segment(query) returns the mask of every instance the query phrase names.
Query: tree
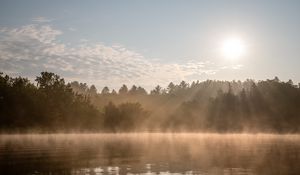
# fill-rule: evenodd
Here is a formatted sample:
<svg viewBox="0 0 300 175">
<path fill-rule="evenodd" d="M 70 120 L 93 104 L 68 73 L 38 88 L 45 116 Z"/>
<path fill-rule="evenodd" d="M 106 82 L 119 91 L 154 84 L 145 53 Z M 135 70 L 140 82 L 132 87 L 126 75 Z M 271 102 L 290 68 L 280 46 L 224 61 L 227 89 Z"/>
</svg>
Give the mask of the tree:
<svg viewBox="0 0 300 175">
<path fill-rule="evenodd" d="M 97 96 L 97 90 L 95 86 L 96 85 L 91 85 L 88 91 L 89 95 L 95 96 L 96 94 Z"/>
<path fill-rule="evenodd" d="M 128 103 L 123 103 L 118 106 L 119 111 L 121 115 L 120 116 L 121 119 L 120 124 L 120 129 L 123 131 L 130 131 L 144 128 L 141 126 L 145 123 L 144 122 L 148 117 L 148 111 L 144 110 L 141 105 L 140 103 L 130 103 L 126 102 Z"/>
<path fill-rule="evenodd" d="M 120 120 L 120 112 L 119 110 L 114 103 L 110 102 L 104 108 L 104 128 L 105 126 L 106 130 L 116 132 L 119 125 L 121 121 Z"/>
<path fill-rule="evenodd" d="M 128 89 L 126 85 L 124 83 L 123 86 L 119 89 L 119 93 L 120 95 L 124 95 L 128 93 Z"/>
<path fill-rule="evenodd" d="M 102 90 L 101 93 L 102 95 L 106 95 L 109 94 L 109 89 L 106 85 Z"/>
<path fill-rule="evenodd" d="M 37 86 L 42 89 L 55 88 L 59 88 L 64 86 L 65 84 L 64 79 L 59 77 L 59 76 L 53 73 L 49 72 L 41 72 L 41 76 L 36 77 L 35 81 L 37 82 Z"/>
<path fill-rule="evenodd" d="M 115 132 L 126 131 L 132 131 L 138 129 L 142 129 L 143 122 L 148 118 L 149 114 L 148 116 L 149 113 L 143 109 L 140 103 L 123 103 L 117 106 L 114 103 L 110 102 L 104 108 L 104 125 L 108 132 L 109 131 Z"/>
<path fill-rule="evenodd" d="M 293 82 L 290 78 L 287 83 L 288 84 L 292 86 L 293 86 Z"/>
<path fill-rule="evenodd" d="M 157 95 L 161 94 L 162 87 L 158 85 L 149 93 L 153 95 Z"/>
<path fill-rule="evenodd" d="M 137 89 L 137 94 L 142 95 L 147 95 L 147 91 L 143 88 L 139 86 Z"/>
<path fill-rule="evenodd" d="M 138 94 L 137 93 L 137 86 L 133 85 L 129 91 L 129 94 L 134 95 Z"/>
<path fill-rule="evenodd" d="M 189 84 L 184 81 L 181 81 L 180 85 L 179 83 L 179 88 L 184 89 L 188 88 L 189 86 Z"/>
<path fill-rule="evenodd" d="M 175 90 L 175 84 L 174 86 L 173 82 L 170 82 L 167 88 L 169 94 L 172 94 Z"/>
<path fill-rule="evenodd" d="M 114 88 L 111 93 L 113 95 L 117 95 L 117 93 Z"/>
<path fill-rule="evenodd" d="M 24 77 L 11 77 L 0 72 L 0 131 L 17 131 L 38 130 L 44 132 L 71 131 L 101 131 L 105 130 L 109 132 L 134 131 L 144 130 L 145 128 L 183 130 L 191 131 L 238 132 L 244 129 L 250 131 L 271 132 L 299 132 L 300 114 L 300 93 L 299 86 L 294 85 L 292 81 L 281 81 L 277 78 L 258 81 L 248 79 L 244 82 L 236 81 L 229 81 L 207 80 L 203 82 L 195 82 L 190 86 L 183 80 L 179 85 L 169 84 L 167 90 L 158 85 L 152 90 L 149 96 L 144 88 L 133 85 L 129 92 L 126 85 L 121 86 L 119 95 L 113 89 L 110 95 L 108 87 L 104 87 L 101 93 L 106 95 L 91 96 L 96 94 L 98 89 L 93 85 L 89 87 L 86 83 L 72 82 L 67 85 L 62 77 L 50 72 L 42 72 L 36 79 L 36 85 Z M 167 93 L 176 93 L 176 95 L 165 95 Z M 123 95 L 131 93 L 135 96 Z"/>
</svg>

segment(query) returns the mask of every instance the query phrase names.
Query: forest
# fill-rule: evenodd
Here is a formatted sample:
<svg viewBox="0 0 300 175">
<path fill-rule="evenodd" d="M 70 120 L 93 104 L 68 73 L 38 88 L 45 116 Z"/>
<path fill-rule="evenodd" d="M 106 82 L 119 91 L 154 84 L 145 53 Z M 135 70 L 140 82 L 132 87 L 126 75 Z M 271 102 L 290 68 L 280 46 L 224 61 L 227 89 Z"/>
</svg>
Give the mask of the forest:
<svg viewBox="0 0 300 175">
<path fill-rule="evenodd" d="M 122 85 L 119 90 L 110 90 L 107 86 L 98 92 L 95 86 L 75 81 L 68 83 L 57 74 L 49 72 L 42 72 L 36 78 L 34 83 L 27 78 L 21 77 L 11 77 L 3 73 L 0 74 L 0 133 L 46 133 L 93 132 L 197 132 L 239 133 L 244 132 L 256 133 L 260 132 L 269 133 L 296 133 L 300 131 L 300 84 L 296 85 L 290 80 L 286 82 L 280 81 L 278 77 L 271 79 L 257 81 L 250 79 L 243 81 L 224 81 L 212 80 L 187 82 L 183 81 L 178 84 L 171 82 L 164 88 L 158 85 L 148 93 L 143 87 Z"/>
</svg>

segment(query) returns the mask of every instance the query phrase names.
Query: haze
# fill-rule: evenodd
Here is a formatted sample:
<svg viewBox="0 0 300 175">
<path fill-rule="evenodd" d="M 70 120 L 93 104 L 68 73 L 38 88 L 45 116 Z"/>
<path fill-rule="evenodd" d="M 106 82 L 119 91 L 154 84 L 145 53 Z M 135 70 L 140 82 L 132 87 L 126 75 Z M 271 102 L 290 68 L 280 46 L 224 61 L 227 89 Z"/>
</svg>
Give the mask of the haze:
<svg viewBox="0 0 300 175">
<path fill-rule="evenodd" d="M 300 0 L 294 0 L 108 0 L 77 0 L 67 1 L 53 0 L 49 1 L 37 0 L 0 0 L 0 174 L 53 174 L 100 175 L 104 174 L 149 175 L 155 174 L 174 175 L 192 174 L 213 175 L 300 175 L 300 170 L 300 58 Z"/>
</svg>

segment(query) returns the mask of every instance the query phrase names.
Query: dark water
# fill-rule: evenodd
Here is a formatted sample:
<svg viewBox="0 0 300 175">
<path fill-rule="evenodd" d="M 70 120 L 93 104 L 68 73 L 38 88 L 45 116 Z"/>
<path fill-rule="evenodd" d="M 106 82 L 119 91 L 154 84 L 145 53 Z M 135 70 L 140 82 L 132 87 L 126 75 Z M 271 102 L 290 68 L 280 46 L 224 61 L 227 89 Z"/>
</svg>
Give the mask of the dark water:
<svg viewBox="0 0 300 175">
<path fill-rule="evenodd" d="M 55 134 L 53 135 L 0 135 L 0 174 L 91 174 L 190 174 L 213 175 L 223 174 L 226 175 L 238 175 L 255 174 L 274 175 L 278 174 L 287 175 L 300 175 L 300 135 L 258 135 L 236 134 L 218 135 L 220 134 Z"/>
</svg>

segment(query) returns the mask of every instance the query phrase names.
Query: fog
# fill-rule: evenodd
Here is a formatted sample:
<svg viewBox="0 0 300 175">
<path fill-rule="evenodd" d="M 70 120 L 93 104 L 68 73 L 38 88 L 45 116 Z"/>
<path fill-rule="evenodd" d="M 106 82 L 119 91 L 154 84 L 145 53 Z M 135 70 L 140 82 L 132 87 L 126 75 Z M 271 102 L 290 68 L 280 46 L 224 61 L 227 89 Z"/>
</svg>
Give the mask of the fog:
<svg viewBox="0 0 300 175">
<path fill-rule="evenodd" d="M 292 81 L 282 82 L 277 78 L 260 81 L 249 80 L 243 81 L 223 81 L 211 80 L 188 83 L 183 81 L 178 85 L 171 83 L 165 88 L 157 86 L 149 93 L 141 87 L 122 85 L 118 92 L 106 87 L 99 93 L 95 86 L 77 82 L 66 83 L 60 76 L 49 72 L 42 72 L 36 79 L 36 85 L 25 78 L 8 76 L 0 73 L 0 132 L 0 174 L 240 174 L 300 174 L 300 138 L 298 134 L 300 129 L 300 90 L 298 85 L 294 85 Z"/>
<path fill-rule="evenodd" d="M 300 1 L 293 0 L 285 1 L 262 0 L 258 1 L 242 1 L 194 0 L 186 2 L 181 0 L 163 1 L 116 1 L 92 0 L 87 2 L 81 1 L 44 1 L 30 0 L 24 1 L 0 0 L 0 175 L 150 175 L 300 175 L 300 56 Z"/>
<path fill-rule="evenodd" d="M 178 134 L 156 133 L 148 134 L 150 133 L 131 134 L 59 134 L 15 135 L 2 135 L 0 142 L 1 149 L 0 150 L 1 174 L 24 174 L 35 173 L 50 174 L 48 173 L 59 174 L 133 174 L 141 173 L 156 174 L 165 172 L 165 174 L 179 173 L 186 174 L 300 174 L 300 168 L 298 164 L 300 160 L 300 135 L 249 134 L 200 134 L 182 133 Z"/>
<path fill-rule="evenodd" d="M 278 78 L 256 81 L 250 79 L 243 81 L 227 81 L 207 80 L 202 82 L 196 81 L 189 83 L 183 81 L 179 84 L 170 83 L 167 87 L 163 88 L 158 85 L 149 93 L 143 88 L 134 85 L 129 88 L 123 84 L 118 91 L 104 87 L 99 93 L 95 86 L 77 82 L 66 83 L 60 76 L 50 72 L 43 72 L 35 79 L 36 85 L 26 78 L 18 77 L 10 77 L 1 73 L 0 80 L 0 114 L 1 118 L 0 129 L 2 133 L 98 133 L 147 132 L 182 132 L 227 133 L 298 133 L 300 129 L 300 88 L 291 81 L 283 82 Z"/>
</svg>

